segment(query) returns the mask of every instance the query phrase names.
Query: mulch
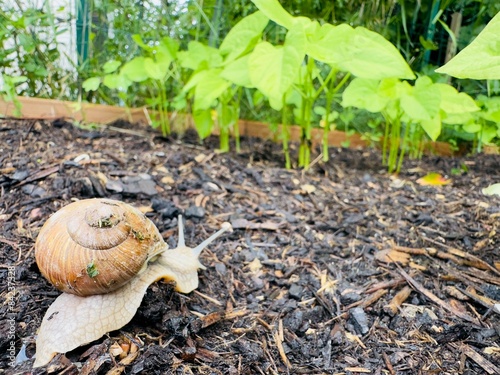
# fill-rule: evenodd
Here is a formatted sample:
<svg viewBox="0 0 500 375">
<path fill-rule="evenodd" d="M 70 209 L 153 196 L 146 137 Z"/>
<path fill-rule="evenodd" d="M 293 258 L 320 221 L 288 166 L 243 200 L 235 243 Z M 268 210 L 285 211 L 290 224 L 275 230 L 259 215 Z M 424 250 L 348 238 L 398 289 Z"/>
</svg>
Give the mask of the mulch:
<svg viewBox="0 0 500 375">
<path fill-rule="evenodd" d="M 176 137 L 162 138 L 153 130 L 121 123 L 105 127 L 76 128 L 63 120 L 54 121 L 1 119 L 0 124 L 0 272 L 2 304 L 0 308 L 0 373 L 11 374 L 388 374 L 500 374 L 500 197 L 483 195 L 481 189 L 500 181 L 500 155 L 480 155 L 452 158 L 428 156 L 419 161 L 406 161 L 399 176 L 385 172 L 377 150 L 332 149 L 329 163 L 315 163 L 308 171 L 284 169 L 280 145 L 256 139 L 242 139 L 242 153 L 214 153 L 218 140 L 211 138 L 201 144 L 189 132 L 179 141 Z M 123 328 L 68 353 L 57 355 L 48 366 L 32 370 L 36 333 L 46 309 L 60 293 L 42 277 L 35 262 L 33 247 L 38 232 L 48 216 L 73 200 L 96 197 L 116 198 L 141 208 L 156 225 L 171 248 L 176 246 L 177 214 L 185 216 L 186 244 L 195 246 L 229 220 L 234 229 L 206 249 L 200 259 L 207 269 L 199 271 L 200 287 L 188 295 L 173 292 L 173 286 L 159 281 L 150 287 L 134 319 Z M 451 179 L 450 185 L 422 186 L 415 181 L 432 171 Z M 12 318 L 15 329 L 16 365 L 10 367 L 9 347 Z M 8 294 L 8 286 L 15 286 L 15 295 Z"/>
</svg>

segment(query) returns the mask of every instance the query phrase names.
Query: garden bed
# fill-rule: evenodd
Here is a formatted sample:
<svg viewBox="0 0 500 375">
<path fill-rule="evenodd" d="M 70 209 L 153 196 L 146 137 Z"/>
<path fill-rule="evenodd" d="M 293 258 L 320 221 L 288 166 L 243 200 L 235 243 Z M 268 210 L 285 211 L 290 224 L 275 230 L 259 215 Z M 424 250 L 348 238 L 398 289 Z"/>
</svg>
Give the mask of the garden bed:
<svg viewBox="0 0 500 375">
<path fill-rule="evenodd" d="M 8 305 L 1 305 L 0 346 L 0 366 L 7 374 L 42 373 L 125 374 L 154 373 L 240 374 L 325 373 L 415 374 L 419 373 L 468 374 L 500 373 L 500 311 L 490 308 L 500 303 L 499 197 L 482 195 L 481 189 L 500 180 L 500 155 L 453 158 L 432 157 L 406 162 L 400 176 L 388 175 L 382 167 L 376 150 L 331 149 L 330 163 L 315 163 L 309 171 L 284 170 L 280 145 L 244 137 L 240 154 L 219 154 L 212 152 L 218 140 L 209 138 L 203 146 L 188 132 L 181 143 L 172 138 L 162 138 L 149 128 L 136 128 L 122 122 L 103 129 L 77 129 L 65 121 L 0 120 L 0 268 L 2 297 L 7 297 L 6 282 L 9 266 L 15 266 L 15 289 L 14 308 L 16 350 L 25 349 L 27 358 L 34 356 L 36 331 L 45 312 L 59 293 L 40 274 L 33 257 L 33 247 L 38 231 L 52 212 L 76 199 L 104 197 L 122 200 L 144 210 L 173 248 L 176 242 L 177 211 L 186 217 L 186 244 L 195 246 L 227 220 L 235 227 L 200 257 L 207 270 L 200 271 L 200 287 L 188 295 L 172 292 L 172 286 L 159 282 L 150 287 L 134 319 L 122 329 L 64 355 L 57 355 L 48 367 L 32 370 L 32 358 L 21 362 L 9 368 Z M 421 186 L 415 181 L 431 171 L 451 177 L 452 183 L 444 186 Z M 394 297 L 401 291 L 409 296 L 396 308 Z M 116 342 L 126 348 L 123 361 L 116 355 Z"/>
</svg>

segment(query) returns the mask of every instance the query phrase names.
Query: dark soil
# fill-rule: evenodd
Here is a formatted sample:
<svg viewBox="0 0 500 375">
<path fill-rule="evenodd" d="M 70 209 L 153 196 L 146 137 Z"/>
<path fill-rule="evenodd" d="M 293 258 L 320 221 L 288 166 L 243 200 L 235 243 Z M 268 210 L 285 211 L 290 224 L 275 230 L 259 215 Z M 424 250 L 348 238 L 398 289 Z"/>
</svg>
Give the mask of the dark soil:
<svg viewBox="0 0 500 375">
<path fill-rule="evenodd" d="M 208 140 L 212 147 L 198 145 L 194 136 L 185 136 L 184 143 L 159 137 L 152 130 L 120 124 L 102 129 L 78 129 L 65 122 L 0 120 L 0 273 L 2 304 L 0 308 L 0 373 L 169 374 L 500 374 L 500 197 L 483 195 L 481 189 L 500 180 L 500 156 L 486 155 L 451 159 L 435 157 L 406 162 L 399 177 L 385 173 L 377 150 L 332 149 L 329 163 L 317 163 L 307 172 L 283 169 L 280 146 L 256 140 L 243 140 L 243 153 L 214 154 L 216 139 Z M 47 308 L 60 293 L 41 276 L 34 259 L 34 241 L 42 225 L 51 214 L 73 200 L 94 197 L 120 199 L 144 210 L 173 248 L 176 243 L 177 214 L 182 213 L 186 220 L 186 242 L 193 247 L 218 229 L 227 220 L 236 228 L 205 250 L 201 257 L 208 270 L 199 271 L 199 290 L 186 295 L 173 292 L 172 286 L 161 282 L 151 285 L 135 318 L 122 329 L 68 353 L 57 355 L 47 367 L 32 370 L 36 331 Z M 415 181 L 430 172 L 439 172 L 453 181 L 446 186 L 422 186 Z M 110 350 L 117 344 L 139 349 L 122 360 Z M 17 363 L 12 368 L 9 348 L 13 322 Z M 400 307 L 389 307 L 398 292 L 410 294 L 401 298 Z M 8 294 L 8 287 L 15 287 L 15 295 Z"/>
</svg>

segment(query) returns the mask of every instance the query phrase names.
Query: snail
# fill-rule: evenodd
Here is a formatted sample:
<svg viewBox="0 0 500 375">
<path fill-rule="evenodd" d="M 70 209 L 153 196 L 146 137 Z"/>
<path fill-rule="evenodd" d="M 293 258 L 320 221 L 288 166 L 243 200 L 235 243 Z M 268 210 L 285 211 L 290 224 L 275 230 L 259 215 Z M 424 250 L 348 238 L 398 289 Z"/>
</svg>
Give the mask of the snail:
<svg viewBox="0 0 500 375">
<path fill-rule="evenodd" d="M 175 282 L 174 290 L 187 294 L 198 287 L 198 269 L 205 269 L 198 259 L 202 250 L 232 226 L 225 222 L 221 229 L 195 248 L 185 247 L 182 220 L 180 216 L 178 221 L 179 231 L 177 248 L 169 249 L 155 225 L 139 210 L 125 203 L 109 199 L 88 199 L 71 203 L 53 214 L 41 228 L 35 244 L 35 258 L 41 273 L 50 283 L 63 292 L 48 309 L 42 321 L 36 342 L 37 347 L 34 368 L 48 363 L 56 353 L 64 353 L 99 338 L 108 332 L 121 328 L 133 318 L 149 285 L 160 279 Z"/>
</svg>

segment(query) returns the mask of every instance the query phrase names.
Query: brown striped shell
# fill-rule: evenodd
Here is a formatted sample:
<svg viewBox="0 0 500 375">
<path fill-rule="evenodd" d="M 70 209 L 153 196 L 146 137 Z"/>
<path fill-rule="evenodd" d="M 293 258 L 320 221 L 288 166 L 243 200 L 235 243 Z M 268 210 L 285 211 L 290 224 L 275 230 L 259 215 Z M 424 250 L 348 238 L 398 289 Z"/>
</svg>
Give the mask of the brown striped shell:
<svg viewBox="0 0 500 375">
<path fill-rule="evenodd" d="M 35 244 L 35 257 L 41 273 L 59 290 L 82 296 L 107 293 L 117 289 L 125 284 L 144 268 L 150 259 L 167 248 L 156 226 L 137 209 L 123 202 L 107 199 L 89 199 L 75 202 L 64 207 L 52 215 L 42 227 Z"/>
</svg>

